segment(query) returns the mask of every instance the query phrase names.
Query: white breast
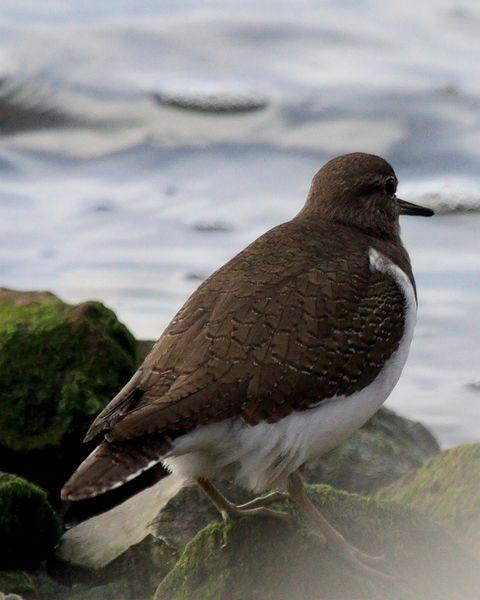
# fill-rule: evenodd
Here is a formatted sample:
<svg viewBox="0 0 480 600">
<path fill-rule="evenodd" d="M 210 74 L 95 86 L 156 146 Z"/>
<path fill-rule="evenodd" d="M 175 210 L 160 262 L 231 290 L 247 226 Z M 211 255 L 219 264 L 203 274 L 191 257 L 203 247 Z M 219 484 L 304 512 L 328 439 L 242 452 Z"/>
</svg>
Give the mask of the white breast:
<svg viewBox="0 0 480 600">
<path fill-rule="evenodd" d="M 376 379 L 364 389 L 349 396 L 337 396 L 322 401 L 310 409 L 293 413 L 274 424 L 262 423 L 255 426 L 248 426 L 240 419 L 232 419 L 220 423 L 204 426 L 178 439 L 165 464 L 174 471 L 183 473 L 186 478 L 194 478 L 200 475 L 211 476 L 227 475 L 233 467 L 237 479 L 256 492 L 280 484 L 287 476 L 309 460 L 325 453 L 337 446 L 365 423 L 385 401 L 397 383 L 407 358 L 415 326 L 417 305 L 414 290 L 409 278 L 402 270 L 374 248 L 369 249 L 370 268 L 392 277 L 400 288 L 405 298 L 404 333 L 397 349 L 387 361 Z"/>
</svg>

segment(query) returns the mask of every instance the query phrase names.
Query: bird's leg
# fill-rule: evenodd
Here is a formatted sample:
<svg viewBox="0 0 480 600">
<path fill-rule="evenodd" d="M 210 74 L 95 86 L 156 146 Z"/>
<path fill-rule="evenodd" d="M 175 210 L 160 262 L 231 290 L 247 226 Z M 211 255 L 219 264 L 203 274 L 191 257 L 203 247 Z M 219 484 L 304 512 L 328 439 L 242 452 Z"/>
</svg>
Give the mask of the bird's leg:
<svg viewBox="0 0 480 600">
<path fill-rule="evenodd" d="M 283 501 L 289 498 L 288 494 L 279 491 L 275 491 L 265 495 L 257 497 L 245 503 L 236 506 L 240 509 L 247 509 L 260 507 L 269 505 L 275 502 Z"/>
<path fill-rule="evenodd" d="M 228 500 L 216 487 L 208 478 L 197 478 L 197 483 L 212 502 L 220 513 L 225 522 L 235 517 L 250 516 L 261 516 L 279 518 L 289 521 L 290 517 L 287 513 L 277 511 L 267 508 L 266 504 L 270 503 L 279 499 L 278 493 L 270 494 L 262 499 L 261 497 L 241 505 L 236 505 Z"/>
<path fill-rule="evenodd" d="M 375 568 L 384 561 L 383 557 L 371 556 L 361 551 L 346 541 L 342 534 L 335 529 L 326 519 L 307 495 L 303 479 L 298 471 L 290 475 L 288 482 L 288 490 L 290 498 L 308 517 L 314 524 L 317 532 L 323 540 L 333 548 L 335 552 L 341 556 L 353 567 L 366 575 L 376 577 L 386 581 L 391 581 L 396 578 Z"/>
</svg>

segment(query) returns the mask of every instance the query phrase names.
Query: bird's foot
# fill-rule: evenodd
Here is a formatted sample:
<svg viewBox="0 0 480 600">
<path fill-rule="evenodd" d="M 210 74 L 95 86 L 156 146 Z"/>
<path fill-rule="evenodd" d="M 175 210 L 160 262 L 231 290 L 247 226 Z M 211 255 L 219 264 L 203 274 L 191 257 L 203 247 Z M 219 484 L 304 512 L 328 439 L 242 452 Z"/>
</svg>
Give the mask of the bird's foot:
<svg viewBox="0 0 480 600">
<path fill-rule="evenodd" d="M 240 505 L 238 506 L 229 502 L 220 511 L 223 521 L 227 523 L 237 518 L 258 516 L 279 519 L 286 523 L 290 527 L 293 523 L 293 518 L 287 513 L 271 509 L 256 502 L 256 500 L 260 500 L 260 497 L 250 502 L 255 504 L 253 508 L 244 508 L 245 505 Z M 224 539 L 222 547 L 226 547 L 227 543 L 226 530 L 224 532 Z M 252 505 L 249 501 L 246 505 Z"/>
<path fill-rule="evenodd" d="M 279 519 L 289 524 L 292 524 L 292 517 L 287 513 L 282 511 L 274 510 L 254 501 L 255 503 L 253 507 L 244 507 L 250 505 L 250 503 L 246 503 L 246 505 L 240 505 L 238 506 L 230 503 L 226 506 L 222 507 L 221 514 L 224 521 L 227 522 L 235 518 L 260 516 L 261 517 L 266 517 Z"/>
<path fill-rule="evenodd" d="M 325 518 L 316 506 L 310 499 L 307 494 L 300 474 L 297 472 L 289 476 L 289 491 L 291 499 L 302 511 L 309 519 L 313 526 L 313 530 L 322 543 L 327 545 L 335 554 L 357 571 L 365 576 L 386 582 L 393 582 L 399 580 L 396 576 L 386 572 L 380 568 L 385 559 L 380 556 L 371 556 L 358 549 L 347 541 L 340 532 L 335 529 Z"/>
<path fill-rule="evenodd" d="M 342 548 L 341 555 L 349 565 L 365 576 L 386 582 L 393 582 L 398 579 L 394 574 L 389 573 L 378 567 L 382 562 L 382 557 L 372 556 L 366 554 L 348 545 L 346 547 Z"/>
<path fill-rule="evenodd" d="M 374 567 L 385 565 L 386 561 L 385 556 L 381 555 L 370 555 L 360 550 L 354 546 L 346 542 L 350 547 L 356 558 L 365 564 Z"/>
<path fill-rule="evenodd" d="M 321 531 L 315 530 L 311 530 L 307 533 L 314 537 L 322 546 L 326 546 L 332 550 L 335 554 L 346 562 L 356 570 L 366 576 L 388 582 L 396 581 L 398 579 L 395 575 L 385 572 L 380 568 L 385 565 L 386 561 L 384 556 L 376 556 L 370 555 L 360 550 L 346 540 L 342 535 L 326 537 Z"/>
<path fill-rule="evenodd" d="M 375 578 L 385 582 L 392 582 L 398 579 L 396 576 L 385 571 L 381 568 L 386 562 L 384 556 L 376 556 L 370 555 L 360 550 L 343 538 L 340 534 L 336 540 L 331 538 L 327 540 L 328 545 L 333 551 L 337 555 L 344 560 L 357 571 L 366 576 Z"/>
<path fill-rule="evenodd" d="M 290 515 L 284 512 L 268 508 L 268 504 L 284 499 L 286 495 L 279 492 L 274 492 L 265 496 L 256 498 L 249 502 L 243 504 L 237 505 L 228 500 L 214 485 L 209 479 L 203 478 L 198 478 L 197 482 L 204 492 L 209 497 L 220 513 L 224 521 L 226 522 L 235 518 L 257 516 L 267 517 L 280 519 L 291 524 L 293 520 Z"/>
<path fill-rule="evenodd" d="M 251 509 L 261 507 L 266 507 L 273 503 L 290 499 L 289 498 L 289 495 L 282 492 L 276 491 L 271 493 L 264 496 L 260 496 L 252 500 L 236 506 L 239 509 Z"/>
</svg>

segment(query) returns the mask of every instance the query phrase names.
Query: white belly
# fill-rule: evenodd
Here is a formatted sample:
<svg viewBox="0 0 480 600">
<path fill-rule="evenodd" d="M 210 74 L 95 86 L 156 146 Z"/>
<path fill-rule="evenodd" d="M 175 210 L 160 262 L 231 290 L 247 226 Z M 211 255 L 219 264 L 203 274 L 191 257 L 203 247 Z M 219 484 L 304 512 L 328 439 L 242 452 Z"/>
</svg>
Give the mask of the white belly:
<svg viewBox="0 0 480 600">
<path fill-rule="evenodd" d="M 406 301 L 404 334 L 396 351 L 388 360 L 375 380 L 362 390 L 349 396 L 338 396 L 322 401 L 311 409 L 296 412 L 272 424 L 266 423 L 250 426 L 239 418 L 201 427 L 177 439 L 171 452 L 164 462 L 167 467 L 189 479 L 201 476 L 225 476 L 234 475 L 239 482 L 257 492 L 281 484 L 287 476 L 309 460 L 325 453 L 337 446 L 365 423 L 385 401 L 397 383 L 408 355 L 416 319 L 416 302 L 414 290 L 407 274 L 371 247 L 369 255 L 371 269 L 380 271 L 392 277 L 401 289 Z"/>
</svg>

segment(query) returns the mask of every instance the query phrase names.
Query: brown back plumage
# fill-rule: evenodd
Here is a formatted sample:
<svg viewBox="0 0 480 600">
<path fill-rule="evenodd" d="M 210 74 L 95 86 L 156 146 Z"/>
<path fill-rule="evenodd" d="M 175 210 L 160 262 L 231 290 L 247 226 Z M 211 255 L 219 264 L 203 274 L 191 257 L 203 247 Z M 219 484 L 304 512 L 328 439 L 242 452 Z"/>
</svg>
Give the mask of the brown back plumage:
<svg viewBox="0 0 480 600">
<path fill-rule="evenodd" d="M 370 220 L 364 217 L 360 199 L 340 190 L 340 199 L 335 203 L 335 173 L 340 165 L 328 163 L 323 169 L 326 184 L 319 173 L 315 178 L 305 207 L 294 219 L 267 232 L 207 279 L 193 294 L 174 318 L 132 379 L 102 412 L 91 426 L 86 439 L 105 435 L 101 453 L 104 458 L 110 444 L 114 444 L 117 464 L 123 443 L 129 453 L 137 443 L 145 455 L 145 440 L 154 440 L 160 457 L 168 437 L 191 430 L 199 425 L 239 416 L 252 425 L 264 420 L 274 422 L 296 410 L 304 410 L 313 404 L 336 395 L 349 395 L 371 383 L 398 345 L 403 333 L 404 299 L 394 280 L 369 268 L 368 249 L 373 247 L 396 262 L 414 282 L 408 256 L 400 242 L 397 207 L 387 205 L 380 191 L 376 191 L 377 179 L 394 173 L 383 159 L 367 156 L 364 174 L 358 155 L 349 155 L 357 170 L 357 180 L 369 206 L 378 195 Z M 93 457 L 65 487 L 63 496 L 75 498 L 97 459 Z M 121 473 L 123 478 L 151 463 L 151 451 Z M 96 486 L 88 479 L 89 496 Z M 109 482 L 117 476 L 109 470 Z"/>
</svg>

